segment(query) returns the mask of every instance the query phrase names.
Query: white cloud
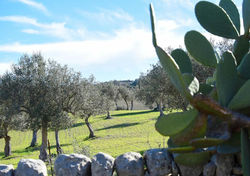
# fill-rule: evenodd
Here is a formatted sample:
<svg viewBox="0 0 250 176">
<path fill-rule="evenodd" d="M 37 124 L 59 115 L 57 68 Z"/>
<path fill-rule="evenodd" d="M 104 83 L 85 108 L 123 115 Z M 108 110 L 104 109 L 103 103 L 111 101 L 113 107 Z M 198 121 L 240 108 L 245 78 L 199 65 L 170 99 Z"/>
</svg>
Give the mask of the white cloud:
<svg viewBox="0 0 250 176">
<path fill-rule="evenodd" d="M 95 20 L 95 22 L 98 22 L 102 24 L 105 23 L 111 23 L 119 21 L 119 22 L 122 21 L 132 22 L 133 21 L 133 17 L 129 14 L 121 9 L 111 10 L 104 9 L 100 9 L 99 12 L 90 12 L 86 11 L 78 10 L 78 13 L 84 17 L 86 17 Z"/>
<path fill-rule="evenodd" d="M 175 47 L 173 48 L 180 46 L 178 45 L 183 45 L 183 40 L 184 34 L 180 34 L 177 32 L 176 31 L 177 29 L 183 27 L 183 25 L 176 22 L 177 21 L 171 20 L 159 20 L 157 21 L 156 22 L 156 32 L 158 44 L 163 47 L 169 47 L 167 46 Z"/>
<path fill-rule="evenodd" d="M 18 23 L 21 23 L 33 25 L 39 27 L 40 25 L 36 20 L 36 19 L 31 18 L 23 16 L 2 16 L 1 18 L 0 16 L 0 21 L 6 21 Z"/>
<path fill-rule="evenodd" d="M 22 30 L 22 32 L 30 34 L 39 34 L 40 32 L 36 30 L 32 29 L 26 29 Z"/>
<path fill-rule="evenodd" d="M 27 29 L 21 31 L 26 33 L 33 34 L 40 34 L 53 36 L 59 38 L 66 40 L 72 40 L 76 38 L 79 39 L 83 38 L 83 36 L 85 33 L 83 29 L 79 29 L 75 30 L 68 28 L 65 26 L 66 24 L 65 22 L 59 23 L 55 22 L 51 23 L 39 23 L 36 19 L 27 17 L 25 16 L 2 16 L 1 18 L 0 16 L 0 21 L 6 21 L 24 24 L 31 25 L 37 29 Z"/>
<path fill-rule="evenodd" d="M 77 66 L 85 67 L 91 64 L 101 64 L 114 59 L 120 59 L 123 63 L 122 59 L 134 58 L 140 60 L 147 59 L 151 58 L 155 56 L 153 48 L 151 42 L 151 33 L 143 29 L 130 28 L 125 30 L 117 31 L 115 37 L 110 37 L 110 39 L 91 40 L 79 41 L 63 42 L 43 44 L 37 44 L 25 45 L 16 43 L 12 45 L 0 45 L 0 51 L 5 52 L 9 52 L 26 53 L 31 54 L 40 51 L 47 57 L 53 58 L 59 62 L 64 64 L 68 64 L 74 67 Z"/>
<path fill-rule="evenodd" d="M 83 71 L 88 70 L 95 75 L 99 74 L 100 75 L 110 73 L 114 80 L 116 75 L 120 71 L 118 76 L 123 74 L 124 76 L 132 75 L 128 78 L 133 78 L 134 72 L 138 75 L 156 61 L 155 58 L 157 58 L 152 44 L 152 39 L 151 32 L 149 27 L 146 29 L 144 25 L 139 25 L 129 14 L 122 16 L 127 12 L 111 11 L 102 10 L 103 14 L 97 14 L 97 16 L 92 16 L 93 19 L 101 16 L 110 22 L 120 19 L 122 24 L 127 24 L 125 25 L 121 25 L 121 29 L 111 34 L 104 33 L 103 35 L 98 35 L 93 39 L 94 32 L 81 29 L 70 29 L 66 27 L 66 23 L 40 23 L 35 19 L 22 16 L 10 16 L 0 17 L 0 21 L 8 21 L 30 25 L 31 25 L 21 31 L 30 34 L 41 34 L 54 36 L 65 39 L 67 41 L 62 42 L 39 44 L 23 44 L 19 43 L 0 45 L 0 52 L 19 53 L 21 54 L 26 53 L 31 54 L 35 52 L 40 52 L 47 58 L 51 58 L 62 64 L 67 64 L 78 71 L 85 72 Z M 158 43 L 163 49 L 169 46 L 176 47 L 183 44 L 183 35 L 177 31 L 186 25 L 183 21 L 167 20 L 157 20 L 156 25 Z M 187 19 L 184 21 L 189 23 L 191 22 Z M 117 72 L 111 71 L 113 69 L 117 70 Z"/>
<path fill-rule="evenodd" d="M 6 71 L 10 71 L 11 69 L 11 67 L 12 63 L 4 63 L 0 62 L 0 75 L 5 73 Z"/>
<path fill-rule="evenodd" d="M 132 58 L 136 60 L 143 60 L 152 58 L 156 57 L 152 44 L 151 32 L 147 29 L 130 25 L 130 26 L 121 30 L 115 32 L 115 34 L 110 36 L 94 40 L 69 41 L 53 43 L 41 44 L 32 44 L 26 45 L 17 43 L 9 45 L 0 45 L 0 51 L 4 52 L 8 52 L 27 53 L 31 54 L 34 52 L 40 51 L 47 57 L 53 58 L 62 63 L 71 65 L 75 65 L 84 67 L 91 64 L 101 64 L 114 59 L 119 59 L 123 62 L 126 62 L 122 59 L 127 59 Z M 180 45 L 183 37 L 174 31 L 181 26 L 173 21 L 161 20 L 157 22 L 157 37 L 160 45 L 163 47 L 171 46 L 176 47 Z M 38 31 L 29 30 L 29 29 L 24 32 L 32 33 L 36 33 Z"/>
<path fill-rule="evenodd" d="M 113 34 L 106 35 L 97 39 L 76 40 L 62 42 L 41 44 L 23 44 L 17 43 L 6 45 L 0 45 L 0 52 L 19 53 L 21 54 L 26 53 L 31 54 L 35 52 L 40 52 L 47 58 L 51 58 L 62 64 L 66 64 L 78 71 L 84 72 L 86 70 L 90 70 L 95 75 L 101 75 L 100 71 L 106 72 L 106 73 L 113 69 L 120 71 L 119 75 L 128 75 L 127 72 L 131 72 L 129 78 L 133 78 L 132 73 L 136 72 L 137 76 L 151 64 L 155 62 L 156 55 L 152 43 L 151 31 L 141 26 L 130 24 L 126 27 L 117 31 Z M 175 31 L 183 25 L 170 20 L 160 20 L 155 23 L 157 23 L 157 36 L 159 45 L 164 48 L 168 46 L 178 47 L 182 42 L 183 36 Z M 38 32 L 28 29 L 22 32 L 34 33 Z M 113 71 L 111 77 L 115 78 Z M 34 21 L 30 20 L 35 25 Z"/>
<path fill-rule="evenodd" d="M 47 15 L 49 14 L 49 13 L 46 7 L 41 3 L 36 2 L 32 0 L 16 0 L 27 5 L 35 8 L 41 11 Z"/>
</svg>

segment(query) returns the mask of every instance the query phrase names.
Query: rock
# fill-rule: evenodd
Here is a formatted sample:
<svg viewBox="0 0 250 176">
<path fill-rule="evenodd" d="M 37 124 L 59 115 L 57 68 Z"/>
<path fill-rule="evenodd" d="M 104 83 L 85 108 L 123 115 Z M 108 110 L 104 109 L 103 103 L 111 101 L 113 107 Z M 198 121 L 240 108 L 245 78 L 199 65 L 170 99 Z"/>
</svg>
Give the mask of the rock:
<svg viewBox="0 0 250 176">
<path fill-rule="evenodd" d="M 114 163 L 115 159 L 111 156 L 107 154 L 101 152 L 97 154 L 92 158 L 91 168 L 91 172 L 92 176 L 112 176 L 113 174 L 114 167 Z"/>
<path fill-rule="evenodd" d="M 232 154 L 230 155 L 217 154 L 213 156 L 212 159 L 215 164 L 217 168 L 216 169 L 216 176 L 230 176 L 232 171 L 234 162 L 234 158 Z"/>
<path fill-rule="evenodd" d="M 18 164 L 18 166 L 15 172 L 15 176 L 47 176 L 47 169 L 45 164 L 42 160 L 28 159 L 21 159 Z"/>
<path fill-rule="evenodd" d="M 147 168 L 150 175 L 151 176 L 164 176 L 170 174 L 172 169 L 172 160 L 170 155 L 166 149 L 149 149 L 151 150 L 147 150 L 144 154 L 144 160 L 145 158 Z"/>
<path fill-rule="evenodd" d="M 13 165 L 6 165 L 0 164 L 0 176 L 13 176 L 14 174 L 14 169 Z"/>
<path fill-rule="evenodd" d="M 215 163 L 211 161 L 212 162 L 210 162 L 203 167 L 203 176 L 215 176 L 216 171 L 216 167 Z"/>
<path fill-rule="evenodd" d="M 141 154 L 134 152 L 130 152 L 123 154 L 117 157 L 115 161 L 115 168 L 118 176 L 144 176 L 144 164 L 143 159 L 141 155 Z"/>
<path fill-rule="evenodd" d="M 188 167 L 183 165 L 178 164 L 181 174 L 181 176 L 198 176 L 202 173 L 203 169 L 203 167 L 201 166 L 192 167 Z"/>
<path fill-rule="evenodd" d="M 55 175 L 58 176 L 91 176 L 91 162 L 90 158 L 80 154 L 72 154 L 70 155 L 62 154 L 58 156 L 55 161 L 54 166 Z"/>
</svg>

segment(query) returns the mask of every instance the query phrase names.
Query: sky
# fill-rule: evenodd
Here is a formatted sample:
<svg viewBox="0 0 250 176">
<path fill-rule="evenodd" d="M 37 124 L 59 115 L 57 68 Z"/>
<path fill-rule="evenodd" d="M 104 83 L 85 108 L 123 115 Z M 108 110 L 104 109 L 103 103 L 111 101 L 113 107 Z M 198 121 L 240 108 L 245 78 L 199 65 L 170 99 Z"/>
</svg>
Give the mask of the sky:
<svg viewBox="0 0 250 176">
<path fill-rule="evenodd" d="M 23 54 L 30 54 L 40 52 L 47 59 L 53 59 L 63 65 L 66 64 L 71 68 L 82 73 L 83 77 L 88 77 L 93 74 L 97 81 L 122 80 L 132 80 L 138 78 L 142 72 L 146 72 L 150 67 L 150 65 L 158 62 L 151 40 L 150 22 L 149 13 L 149 5 L 151 2 L 154 6 L 157 21 L 156 19 L 157 36 L 159 45 L 166 49 L 169 46 L 176 48 L 184 44 L 183 38 L 186 32 L 194 29 L 204 33 L 207 36 L 206 32 L 201 28 L 194 15 L 194 7 L 198 0 L 0 0 L 0 75 L 11 69 L 11 65 L 17 63 Z M 233 0 L 240 9 L 241 7 L 241 0 Z M 210 1 L 218 4 L 218 0 L 212 0 Z"/>
</svg>

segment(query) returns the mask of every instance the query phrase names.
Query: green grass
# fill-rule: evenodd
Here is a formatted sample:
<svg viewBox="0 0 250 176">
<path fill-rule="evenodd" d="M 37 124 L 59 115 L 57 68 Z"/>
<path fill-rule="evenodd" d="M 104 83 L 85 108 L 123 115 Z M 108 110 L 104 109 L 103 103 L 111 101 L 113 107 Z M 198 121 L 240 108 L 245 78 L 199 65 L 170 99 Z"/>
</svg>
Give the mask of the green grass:
<svg viewBox="0 0 250 176">
<path fill-rule="evenodd" d="M 80 152 L 82 148 L 85 148 L 90 157 L 99 152 L 104 152 L 116 157 L 119 155 L 129 151 L 142 152 L 151 148 L 166 147 L 167 138 L 162 136 L 155 131 L 154 125 L 159 113 L 147 110 L 141 111 L 115 111 L 111 113 L 113 119 L 105 120 L 105 116 L 90 117 L 90 121 L 95 131 L 96 138 L 92 139 L 88 139 L 88 130 L 83 120 L 77 119 L 73 127 L 59 131 L 60 141 L 64 153 Z M 25 158 L 29 158 L 38 159 L 39 153 L 39 148 L 41 144 L 41 132 L 38 133 L 38 144 L 35 148 L 25 149 L 30 143 L 32 136 L 32 132 L 30 131 L 23 132 L 17 131 L 11 131 L 9 134 L 11 138 L 12 155 L 10 157 L 4 158 L 4 140 L 0 138 L 0 164 L 12 164 L 16 167 L 20 159 Z M 56 154 L 54 132 L 50 131 L 48 135 L 51 145 L 51 152 Z"/>
</svg>

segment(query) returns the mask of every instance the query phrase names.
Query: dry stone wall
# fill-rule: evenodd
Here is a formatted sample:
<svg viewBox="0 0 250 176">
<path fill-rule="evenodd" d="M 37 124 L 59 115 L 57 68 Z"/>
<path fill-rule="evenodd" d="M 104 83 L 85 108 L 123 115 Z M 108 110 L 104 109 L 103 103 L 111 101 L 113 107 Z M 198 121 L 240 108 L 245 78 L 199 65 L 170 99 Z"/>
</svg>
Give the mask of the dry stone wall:
<svg viewBox="0 0 250 176">
<path fill-rule="evenodd" d="M 109 155 L 101 152 L 97 154 L 91 159 L 84 155 L 80 154 L 69 154 L 71 155 L 62 154 L 57 157 L 54 163 L 54 171 L 56 176 L 111 176 L 115 175 L 122 176 L 189 176 L 233 176 L 242 175 L 242 170 L 237 163 L 238 157 L 231 155 L 214 155 L 209 163 L 208 163 L 203 166 L 189 167 L 181 165 L 177 165 L 174 161 L 174 156 L 165 149 L 150 149 L 145 152 L 142 157 L 141 153 L 130 152 L 120 155 L 116 159 Z M 46 176 L 48 175 L 46 166 L 44 162 L 40 160 L 28 159 L 21 159 L 16 170 L 15 171 L 12 165 L 0 165 L 0 176 Z"/>
</svg>

